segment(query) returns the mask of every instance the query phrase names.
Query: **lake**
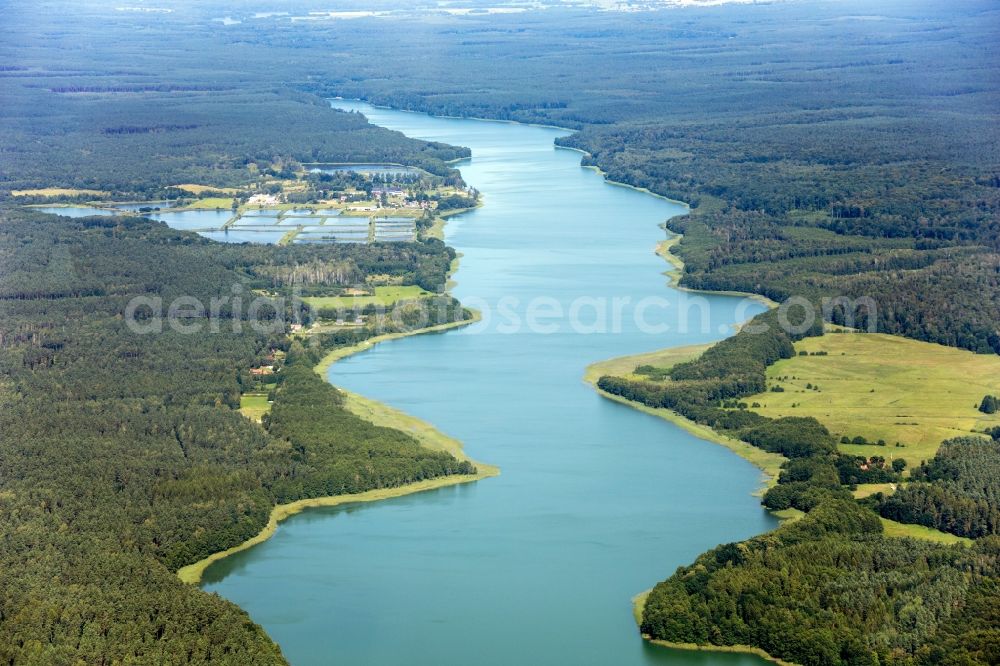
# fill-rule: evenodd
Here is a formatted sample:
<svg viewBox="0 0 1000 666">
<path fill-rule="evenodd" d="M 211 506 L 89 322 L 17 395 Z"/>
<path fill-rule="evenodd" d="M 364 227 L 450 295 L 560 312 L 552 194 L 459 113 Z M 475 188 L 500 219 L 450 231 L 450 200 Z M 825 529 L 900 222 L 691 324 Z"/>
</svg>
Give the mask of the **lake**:
<svg viewBox="0 0 1000 666">
<path fill-rule="evenodd" d="M 658 225 L 686 208 L 637 190 L 606 184 L 598 172 L 580 167 L 580 154 L 553 147 L 563 130 L 484 121 L 437 118 L 337 100 L 337 106 L 363 111 L 373 122 L 418 138 L 471 147 L 472 158 L 457 164 L 467 182 L 484 194 L 484 206 L 448 220 L 446 241 L 463 254 L 454 295 L 485 313 L 481 323 L 444 333 L 394 340 L 332 365 L 329 377 L 334 384 L 385 402 L 424 419 L 463 442 L 471 457 L 501 466 L 501 477 L 366 505 L 309 510 L 283 522 L 271 540 L 210 566 L 203 585 L 242 606 L 279 644 L 292 664 L 762 664 L 753 656 L 667 650 L 642 642 L 632 617 L 630 599 L 719 543 L 744 539 L 777 526 L 752 494 L 761 484 L 761 472 L 725 448 L 701 440 L 663 420 L 599 397 L 582 379 L 585 365 L 610 357 L 718 339 L 730 333 L 732 324 L 762 311 L 762 306 L 736 297 L 691 294 L 671 289 L 654 247 L 666 234 Z"/>
</svg>

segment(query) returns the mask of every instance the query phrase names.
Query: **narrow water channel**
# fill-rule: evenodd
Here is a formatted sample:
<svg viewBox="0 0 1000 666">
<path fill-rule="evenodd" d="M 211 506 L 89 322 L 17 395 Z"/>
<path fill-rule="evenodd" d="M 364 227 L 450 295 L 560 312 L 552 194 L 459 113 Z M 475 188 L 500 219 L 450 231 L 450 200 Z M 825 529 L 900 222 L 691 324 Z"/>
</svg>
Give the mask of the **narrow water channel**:
<svg viewBox="0 0 1000 666">
<path fill-rule="evenodd" d="M 306 511 L 284 522 L 270 541 L 216 563 L 205 574 L 204 587 L 238 603 L 277 640 L 292 664 L 761 664 L 757 657 L 667 650 L 643 644 L 632 619 L 630 599 L 715 544 L 747 538 L 776 525 L 751 494 L 760 484 L 760 471 L 724 448 L 700 440 L 665 421 L 600 398 L 581 378 L 586 365 L 604 358 L 723 338 L 732 324 L 762 310 L 736 297 L 686 294 L 667 287 L 664 262 L 652 252 L 665 233 L 658 225 L 684 207 L 638 191 L 607 184 L 597 172 L 580 167 L 580 154 L 552 146 L 562 130 L 485 121 L 439 118 L 337 101 L 336 106 L 364 111 L 372 122 L 415 137 L 471 147 L 473 158 L 458 164 L 466 181 L 484 193 L 485 206 L 449 220 L 446 241 L 464 254 L 453 293 L 467 304 L 485 310 L 485 320 L 468 328 L 388 342 L 333 365 L 329 381 L 421 417 L 463 442 L 471 457 L 501 466 L 501 477 L 367 505 Z"/>
</svg>

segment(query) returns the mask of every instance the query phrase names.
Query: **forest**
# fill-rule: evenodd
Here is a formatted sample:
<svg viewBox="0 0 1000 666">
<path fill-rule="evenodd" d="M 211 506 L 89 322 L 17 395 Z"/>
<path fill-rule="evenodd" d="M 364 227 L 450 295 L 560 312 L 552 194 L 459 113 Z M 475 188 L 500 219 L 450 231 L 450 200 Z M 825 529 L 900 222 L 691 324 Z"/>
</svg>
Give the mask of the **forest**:
<svg viewBox="0 0 1000 666">
<path fill-rule="evenodd" d="M 269 284 L 277 270 L 320 259 L 321 248 L 222 245 L 139 218 L 66 218 L 0 208 L 0 499 L 4 514 L 0 555 L 0 661 L 7 663 L 282 663 L 279 649 L 237 606 L 179 582 L 175 570 L 257 534 L 276 502 L 387 487 L 443 475 L 474 473 L 471 464 L 423 448 L 408 434 L 375 426 L 344 410 L 339 392 L 313 372 L 314 359 L 324 351 L 289 342 L 285 332 L 261 333 L 246 325 L 237 334 L 228 323 L 247 314 L 227 307 L 217 332 L 186 335 L 167 327 L 157 336 L 132 333 L 121 316 L 133 296 L 231 298 L 233 285 Z M 249 368 L 262 365 L 275 349 L 288 352 L 279 371 L 270 418 L 261 426 L 238 414 L 240 392 L 250 383 Z M 382 247 L 356 246 L 358 257 L 347 257 L 360 273 L 369 265 L 401 277 L 413 274 L 423 257 L 401 246 Z"/>
<path fill-rule="evenodd" d="M 995 536 L 979 540 L 972 547 L 939 545 L 921 540 L 884 537 L 877 515 L 849 500 L 830 499 L 817 506 L 802 519 L 745 542 L 722 545 L 702 555 L 653 589 L 646 602 L 641 631 L 654 638 L 676 643 L 759 646 L 773 656 L 801 664 L 841 666 L 947 665 L 996 663 L 996 629 L 1000 616 L 1000 541 Z"/>
<path fill-rule="evenodd" d="M 416 141 L 365 124 L 360 116 L 329 111 L 323 97 L 342 95 L 407 109 L 559 125 L 576 131 L 558 142 L 585 151 L 584 164 L 600 167 L 610 178 L 688 202 L 692 215 L 669 221 L 670 228 L 685 235 L 674 251 L 686 262 L 681 284 L 700 289 L 752 291 L 781 301 L 789 296 L 871 298 L 876 306 L 873 329 L 986 353 L 1000 353 L 1000 126 L 996 60 L 1000 21 L 994 3 L 976 0 L 951 7 L 928 1 L 882 2 L 877 20 L 865 20 L 871 6 L 851 0 L 834 4 L 792 3 L 677 11 L 666 28 L 656 12 L 631 15 L 566 8 L 506 15 L 425 18 L 419 14 L 354 20 L 349 31 L 336 21 L 250 20 L 218 30 L 212 19 L 231 11 L 224 3 L 180 3 L 175 10 L 152 19 L 80 2 L 71 26 L 28 8 L 13 12 L 0 56 L 12 66 L 0 71 L 0 88 L 7 103 L 0 133 L 0 194 L 29 187 L 70 186 L 150 196 L 180 181 L 232 186 L 287 159 L 302 162 L 383 160 L 417 165 L 437 174 L 450 173 L 446 161 L 468 155 L 463 149 Z M 96 24 L 108 37 L 84 52 L 75 48 Z M 211 54 L 209 68 L 194 53 Z"/>
<path fill-rule="evenodd" d="M 969 437 L 944 441 L 934 458 L 911 471 L 910 482 L 888 497 L 877 496 L 873 498 L 878 511 L 885 517 L 901 522 L 918 524 L 962 536 L 973 538 L 1000 534 L 1000 437 L 991 438 Z"/>
</svg>

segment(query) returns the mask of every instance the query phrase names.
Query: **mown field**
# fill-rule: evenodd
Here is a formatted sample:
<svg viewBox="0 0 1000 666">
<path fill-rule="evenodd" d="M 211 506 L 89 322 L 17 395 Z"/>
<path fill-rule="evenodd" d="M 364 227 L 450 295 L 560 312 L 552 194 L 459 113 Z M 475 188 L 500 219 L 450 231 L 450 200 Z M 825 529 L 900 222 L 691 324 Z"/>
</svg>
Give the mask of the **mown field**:
<svg viewBox="0 0 1000 666">
<path fill-rule="evenodd" d="M 269 411 L 270 407 L 267 394 L 248 393 L 241 395 L 239 411 L 248 418 L 256 422 L 260 422 L 263 415 Z"/>
<path fill-rule="evenodd" d="M 432 296 L 433 294 L 416 285 L 407 285 L 403 286 L 382 286 L 374 288 L 374 293 L 370 295 L 323 297 L 304 297 L 304 301 L 314 308 L 348 308 L 363 307 L 369 305 L 376 305 L 391 306 L 398 301 Z"/>
<path fill-rule="evenodd" d="M 943 440 L 1000 425 L 1000 414 L 985 415 L 976 408 L 985 394 L 1000 395 L 1000 358 L 883 334 L 828 334 L 820 337 L 807 338 L 795 344 L 796 351 L 810 354 L 779 361 L 767 369 L 768 387 L 782 386 L 785 392 L 766 392 L 742 399 L 749 404 L 760 403 L 752 410 L 773 418 L 784 416 L 813 416 L 840 438 L 862 436 L 870 442 L 885 441 L 888 446 L 840 444 L 841 451 L 854 454 L 904 457 L 911 467 L 931 457 Z"/>
</svg>

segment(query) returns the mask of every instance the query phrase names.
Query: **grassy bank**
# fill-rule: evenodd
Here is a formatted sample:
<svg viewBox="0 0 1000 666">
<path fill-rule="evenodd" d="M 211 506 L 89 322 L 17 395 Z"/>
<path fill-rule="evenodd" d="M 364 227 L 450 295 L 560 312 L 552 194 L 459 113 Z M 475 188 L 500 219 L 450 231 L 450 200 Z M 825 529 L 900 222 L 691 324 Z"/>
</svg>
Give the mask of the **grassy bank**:
<svg viewBox="0 0 1000 666">
<path fill-rule="evenodd" d="M 290 503 L 276 506 L 272 509 L 267 525 L 257 535 L 234 547 L 211 555 L 204 559 L 178 570 L 177 575 L 184 583 L 195 584 L 200 583 L 204 571 L 213 563 L 235 553 L 245 550 L 265 541 L 274 534 L 280 522 L 308 508 L 317 507 L 329 507 L 347 504 L 377 501 L 464 483 L 471 482 L 499 474 L 497 468 L 485 465 L 481 468 L 477 465 L 478 474 L 447 476 L 391 488 L 375 489 L 360 493 L 305 499 Z"/>
<path fill-rule="evenodd" d="M 264 542 L 274 534 L 280 522 L 308 508 L 337 506 L 351 503 L 372 502 L 474 481 L 498 475 L 500 471 L 497 467 L 473 461 L 477 471 L 476 475 L 451 475 L 390 488 L 375 489 L 359 493 L 305 499 L 275 506 L 272 510 L 267 524 L 257 535 L 238 545 L 210 556 L 178 570 L 177 575 L 184 583 L 199 584 L 205 570 L 215 562 Z M 377 425 L 395 428 L 413 436 L 423 446 L 436 451 L 445 451 L 462 460 L 468 460 L 459 441 L 442 433 L 428 423 L 379 402 L 341 389 L 346 395 L 345 405 L 349 411 Z M 326 356 L 315 369 L 321 376 L 337 360 L 366 349 L 381 341 L 445 330 L 479 321 L 479 315 L 476 311 L 472 320 L 450 323 L 409 332 L 376 337 L 354 346 L 335 350 Z"/>
<path fill-rule="evenodd" d="M 475 310 L 470 310 L 473 315 L 471 319 L 432 326 L 412 331 L 380 335 L 350 346 L 335 349 L 327 354 L 315 368 L 316 372 L 322 375 L 327 371 L 332 364 L 341 359 L 367 349 L 381 342 L 410 336 L 440 332 L 473 324 L 481 320 L 481 313 Z"/>
<path fill-rule="evenodd" d="M 665 408 L 652 408 L 608 393 L 597 388 L 597 380 L 603 375 L 634 377 L 631 372 L 639 365 L 650 364 L 660 367 L 667 367 L 697 357 L 712 343 L 670 349 L 630 356 L 619 357 L 592 364 L 585 369 L 584 379 L 603 397 L 666 420 L 702 439 L 724 446 L 763 471 L 761 492 L 775 482 L 785 458 L 778 454 L 768 452 L 736 439 L 723 435 L 708 427 L 697 423 Z"/>
</svg>

